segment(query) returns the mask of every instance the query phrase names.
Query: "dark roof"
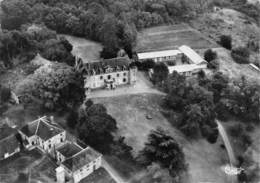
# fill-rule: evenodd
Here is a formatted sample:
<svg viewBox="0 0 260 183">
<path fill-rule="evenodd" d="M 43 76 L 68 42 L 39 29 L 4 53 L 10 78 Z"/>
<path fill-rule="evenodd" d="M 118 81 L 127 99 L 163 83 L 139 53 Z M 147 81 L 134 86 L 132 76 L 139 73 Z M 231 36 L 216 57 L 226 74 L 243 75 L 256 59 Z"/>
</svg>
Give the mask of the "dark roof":
<svg viewBox="0 0 260 183">
<path fill-rule="evenodd" d="M 75 171 L 81 168 L 87 164 L 88 164 L 93 161 L 97 159 L 97 158 L 101 156 L 102 155 L 90 147 L 87 147 L 87 148 L 81 151 L 80 153 L 76 154 L 70 158 L 64 161 L 62 164 L 70 170 L 73 171 Z"/>
<path fill-rule="evenodd" d="M 60 147 L 55 150 L 61 153 L 61 154 L 67 158 L 69 158 L 76 154 L 80 152 L 83 148 L 79 147 L 80 146 L 74 143 L 68 142 L 67 143 Z"/>
<path fill-rule="evenodd" d="M 95 72 L 96 74 L 105 73 L 107 68 L 111 68 L 113 72 L 116 71 L 126 70 L 129 69 L 129 68 L 131 61 L 128 57 L 118 57 L 116 58 L 108 59 L 104 59 L 99 62 L 95 62 L 89 63 L 84 64 L 84 70 L 83 70 L 86 74 L 90 74 L 90 75 L 94 73 Z"/>
<path fill-rule="evenodd" d="M 21 130 L 20 131 L 25 134 L 25 135 L 29 137 L 35 135 L 39 136 L 41 139 L 46 140 L 47 140 L 60 133 L 64 131 L 59 125 L 55 123 L 51 123 L 46 117 L 42 117 L 37 120 L 30 123 L 21 128 Z"/>
<path fill-rule="evenodd" d="M 0 141 L 0 159 L 2 159 L 3 158 L 5 153 L 9 153 L 9 154 L 14 152 L 16 148 L 18 148 L 20 144 L 15 135 L 16 134 L 13 134 L 1 140 Z"/>
<path fill-rule="evenodd" d="M 13 134 L 16 134 L 17 132 L 17 130 L 13 128 L 12 128 L 6 124 L 4 124 L 0 126 L 0 140 L 9 136 Z"/>
</svg>

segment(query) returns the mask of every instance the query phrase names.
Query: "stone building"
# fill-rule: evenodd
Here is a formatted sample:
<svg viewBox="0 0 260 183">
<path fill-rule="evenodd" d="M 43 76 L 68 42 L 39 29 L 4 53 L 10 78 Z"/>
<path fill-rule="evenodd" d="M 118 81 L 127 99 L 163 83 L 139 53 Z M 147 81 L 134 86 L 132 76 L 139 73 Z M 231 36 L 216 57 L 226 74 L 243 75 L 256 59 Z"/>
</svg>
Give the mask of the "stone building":
<svg viewBox="0 0 260 183">
<path fill-rule="evenodd" d="M 44 117 L 38 119 L 34 121 L 29 123 L 20 129 L 19 133 L 20 133 L 22 138 L 24 142 L 25 147 L 31 149 L 37 147 L 41 150 L 49 153 L 59 146 L 59 145 L 65 141 L 66 137 L 66 131 L 63 129 L 58 125 L 52 119 L 48 119 L 48 118 L 44 116 Z"/>
<path fill-rule="evenodd" d="M 128 57 L 116 57 L 118 58 L 100 60 L 102 61 L 98 62 L 95 62 L 83 64 L 78 64 L 77 68 L 80 69 L 83 74 L 84 78 L 84 87 L 86 90 L 88 92 L 95 89 L 114 89 L 118 86 L 135 84 L 136 80 L 137 71 L 137 67 L 133 66 L 130 65 L 131 61 Z M 81 65 L 83 66 L 78 66 Z"/>
</svg>

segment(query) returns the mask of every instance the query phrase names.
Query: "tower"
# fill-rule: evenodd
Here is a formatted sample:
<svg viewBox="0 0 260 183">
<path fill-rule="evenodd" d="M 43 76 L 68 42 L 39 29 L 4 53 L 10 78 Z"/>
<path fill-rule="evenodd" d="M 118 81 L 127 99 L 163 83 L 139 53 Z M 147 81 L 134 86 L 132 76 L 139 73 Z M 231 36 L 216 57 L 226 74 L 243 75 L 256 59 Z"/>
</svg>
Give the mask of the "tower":
<svg viewBox="0 0 260 183">
<path fill-rule="evenodd" d="M 58 166 L 60 167 L 56 168 L 56 175 L 57 183 L 65 183 L 65 170 L 62 166 Z"/>
</svg>

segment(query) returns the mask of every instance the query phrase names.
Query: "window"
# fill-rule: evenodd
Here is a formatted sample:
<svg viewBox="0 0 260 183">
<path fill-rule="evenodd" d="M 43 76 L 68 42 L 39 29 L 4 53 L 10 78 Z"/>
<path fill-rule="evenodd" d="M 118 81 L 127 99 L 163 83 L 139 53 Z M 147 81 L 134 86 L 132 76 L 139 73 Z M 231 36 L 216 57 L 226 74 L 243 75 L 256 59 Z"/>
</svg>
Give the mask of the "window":
<svg viewBox="0 0 260 183">
<path fill-rule="evenodd" d="M 108 75 L 107 78 L 110 79 L 111 79 L 111 75 Z"/>
<path fill-rule="evenodd" d="M 32 145 L 36 144 L 34 143 L 36 142 L 32 141 Z"/>
<path fill-rule="evenodd" d="M 126 76 L 126 73 L 122 74 L 125 76 Z"/>
<path fill-rule="evenodd" d="M 103 78 L 103 76 L 100 76 L 100 80 L 104 79 Z"/>
<path fill-rule="evenodd" d="M 126 78 L 123 78 L 123 82 L 126 82 Z"/>
<path fill-rule="evenodd" d="M 63 139 L 61 137 L 60 142 L 63 142 Z"/>
<path fill-rule="evenodd" d="M 51 148 L 51 144 L 49 144 L 49 150 Z"/>
<path fill-rule="evenodd" d="M 118 73 L 117 76 L 118 77 L 121 75 Z"/>
</svg>

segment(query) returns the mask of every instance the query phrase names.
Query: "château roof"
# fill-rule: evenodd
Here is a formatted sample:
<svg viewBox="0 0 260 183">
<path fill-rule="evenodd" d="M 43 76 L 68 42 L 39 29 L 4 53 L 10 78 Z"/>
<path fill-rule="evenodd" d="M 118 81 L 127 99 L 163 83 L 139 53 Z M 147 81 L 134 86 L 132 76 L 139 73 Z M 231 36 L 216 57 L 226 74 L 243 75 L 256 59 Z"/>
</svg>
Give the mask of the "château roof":
<svg viewBox="0 0 260 183">
<path fill-rule="evenodd" d="M 64 130 L 56 123 L 52 122 L 47 119 L 47 117 L 42 117 L 28 124 L 23 127 L 22 127 L 20 131 L 26 135 L 26 136 L 30 137 L 34 135 L 36 135 L 40 137 L 41 139 L 46 140 L 47 140 L 57 135 L 58 134 L 62 133 Z"/>
<path fill-rule="evenodd" d="M 83 72 L 89 75 L 100 74 L 108 72 L 107 68 L 108 70 L 110 67 L 110 72 L 120 71 L 124 70 L 128 70 L 130 65 L 131 61 L 128 57 L 119 57 L 115 58 L 109 59 L 104 59 L 99 62 L 95 62 L 89 63 L 84 64 L 84 70 Z"/>
</svg>

